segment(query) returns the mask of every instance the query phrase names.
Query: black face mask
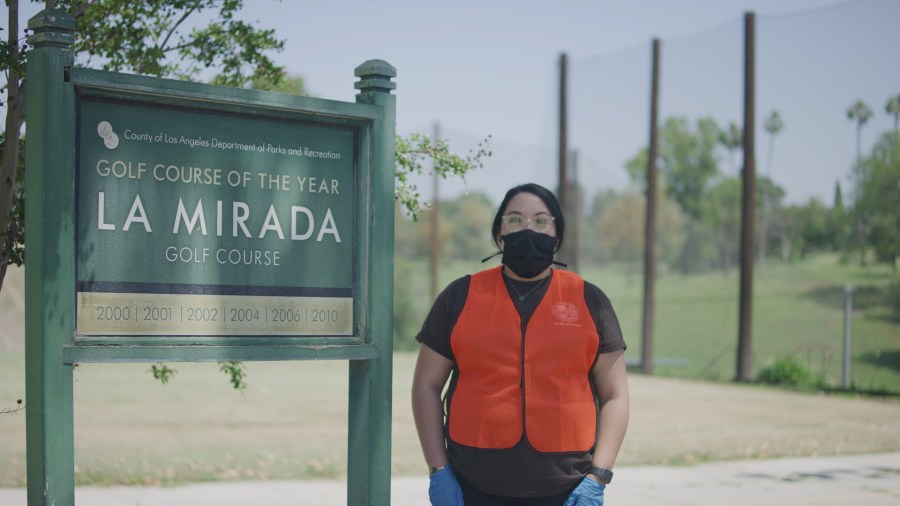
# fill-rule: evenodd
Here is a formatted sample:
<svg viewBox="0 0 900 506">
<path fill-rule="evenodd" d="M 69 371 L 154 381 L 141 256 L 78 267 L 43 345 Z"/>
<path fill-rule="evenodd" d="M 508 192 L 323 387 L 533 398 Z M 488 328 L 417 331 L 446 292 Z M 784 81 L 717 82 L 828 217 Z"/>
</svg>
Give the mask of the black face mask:
<svg viewBox="0 0 900 506">
<path fill-rule="evenodd" d="M 546 234 L 536 232 L 527 228 L 523 230 L 502 236 L 503 248 L 502 263 L 520 277 L 528 279 L 537 276 L 553 263 L 554 248 L 556 244 L 556 238 Z"/>
</svg>

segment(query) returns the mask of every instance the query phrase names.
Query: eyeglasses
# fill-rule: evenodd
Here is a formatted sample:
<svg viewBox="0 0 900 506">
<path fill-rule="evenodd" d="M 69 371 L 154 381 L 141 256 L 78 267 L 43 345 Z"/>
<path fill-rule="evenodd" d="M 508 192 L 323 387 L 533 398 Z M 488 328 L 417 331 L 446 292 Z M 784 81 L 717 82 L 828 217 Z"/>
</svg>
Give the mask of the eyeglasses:
<svg viewBox="0 0 900 506">
<path fill-rule="evenodd" d="M 523 230 L 530 224 L 532 229 L 536 232 L 545 233 L 549 231 L 554 224 L 555 218 L 545 214 L 540 214 L 531 218 L 527 218 L 519 214 L 509 214 L 501 217 L 503 223 L 509 232 L 517 232 Z"/>
</svg>

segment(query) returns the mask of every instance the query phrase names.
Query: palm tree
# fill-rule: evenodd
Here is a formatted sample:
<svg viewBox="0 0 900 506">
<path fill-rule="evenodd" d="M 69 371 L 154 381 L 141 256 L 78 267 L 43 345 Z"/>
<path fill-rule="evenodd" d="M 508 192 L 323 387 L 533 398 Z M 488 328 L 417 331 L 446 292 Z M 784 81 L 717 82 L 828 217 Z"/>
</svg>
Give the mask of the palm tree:
<svg viewBox="0 0 900 506">
<path fill-rule="evenodd" d="M 848 108 L 847 113 L 848 119 L 857 121 L 857 161 L 861 160 L 861 132 L 862 126 L 872 117 L 873 112 L 867 104 L 860 99 Z"/>
<path fill-rule="evenodd" d="M 894 119 L 894 131 L 896 135 L 898 131 L 898 121 L 900 121 L 900 94 L 888 98 L 885 109 L 888 113 L 893 115 Z"/>
<path fill-rule="evenodd" d="M 765 131 L 769 134 L 769 143 L 767 157 L 767 175 L 771 175 L 771 169 L 775 136 L 783 129 L 784 123 L 777 110 L 773 110 L 765 121 L 764 126 Z"/>
<path fill-rule="evenodd" d="M 729 154 L 729 171 L 733 172 L 733 159 L 734 151 L 741 147 L 743 142 L 741 129 L 733 122 L 730 122 L 727 129 L 718 131 L 718 140 L 727 150 Z"/>
</svg>

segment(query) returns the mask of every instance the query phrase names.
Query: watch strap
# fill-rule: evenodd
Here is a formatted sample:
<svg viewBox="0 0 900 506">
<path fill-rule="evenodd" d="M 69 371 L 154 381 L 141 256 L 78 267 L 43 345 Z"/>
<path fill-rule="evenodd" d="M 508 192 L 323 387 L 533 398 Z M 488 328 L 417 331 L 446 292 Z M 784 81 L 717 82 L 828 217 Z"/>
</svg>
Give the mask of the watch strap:
<svg viewBox="0 0 900 506">
<path fill-rule="evenodd" d="M 609 469 L 605 468 L 597 467 L 591 467 L 588 472 L 588 474 L 591 474 L 597 477 L 601 483 L 607 485 L 611 482 L 613 475 L 613 471 Z"/>
</svg>

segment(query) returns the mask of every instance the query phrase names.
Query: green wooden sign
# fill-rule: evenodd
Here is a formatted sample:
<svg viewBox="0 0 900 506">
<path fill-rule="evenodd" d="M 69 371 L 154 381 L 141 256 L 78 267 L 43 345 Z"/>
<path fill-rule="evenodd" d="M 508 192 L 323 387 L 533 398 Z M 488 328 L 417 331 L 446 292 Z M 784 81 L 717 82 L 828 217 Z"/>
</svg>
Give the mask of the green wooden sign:
<svg viewBox="0 0 900 506">
<path fill-rule="evenodd" d="M 74 19 L 59 10 L 44 10 L 32 19 L 28 68 L 26 245 L 26 363 L 28 504 L 74 504 L 73 366 L 85 362 L 213 361 L 337 359 L 349 361 L 348 504 L 390 504 L 390 487 L 395 99 L 394 68 L 382 60 L 368 60 L 355 69 L 357 95 L 355 104 L 74 68 L 72 51 Z"/>
</svg>

